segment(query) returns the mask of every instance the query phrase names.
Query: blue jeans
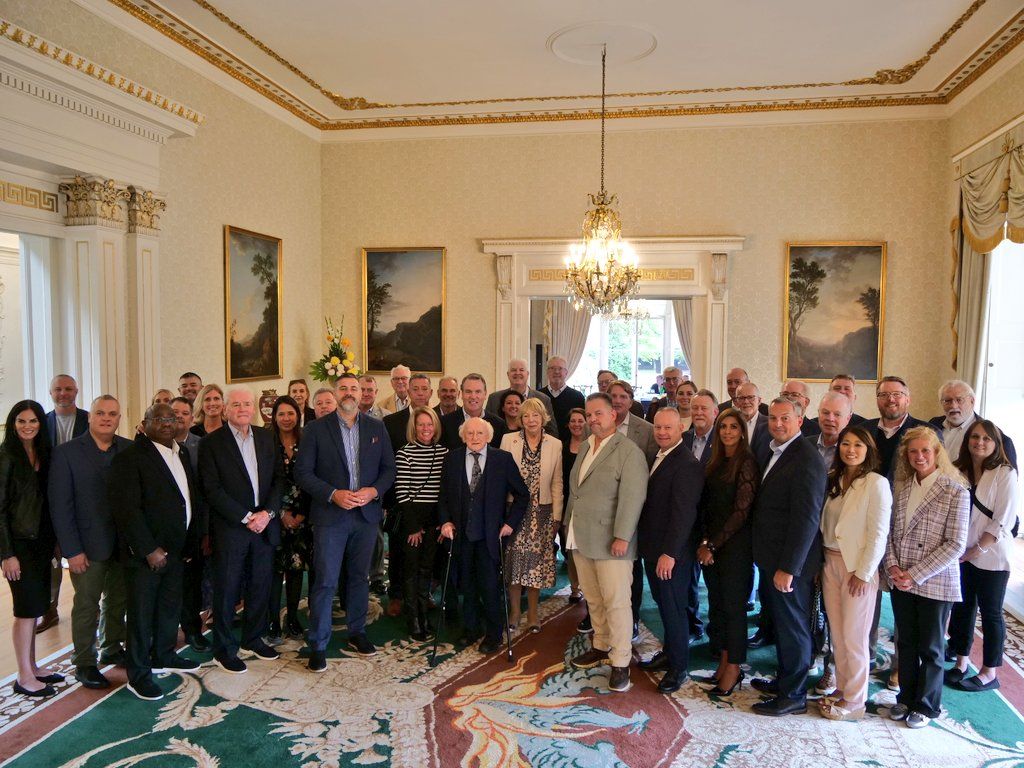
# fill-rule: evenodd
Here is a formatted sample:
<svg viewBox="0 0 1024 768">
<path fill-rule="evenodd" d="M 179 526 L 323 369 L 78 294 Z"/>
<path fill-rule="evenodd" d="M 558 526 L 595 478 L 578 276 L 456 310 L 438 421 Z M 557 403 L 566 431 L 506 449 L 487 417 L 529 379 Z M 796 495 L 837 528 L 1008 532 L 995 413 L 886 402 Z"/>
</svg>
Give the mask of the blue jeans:
<svg viewBox="0 0 1024 768">
<path fill-rule="evenodd" d="M 346 601 L 345 605 L 349 635 L 364 634 L 369 600 L 369 569 L 377 537 L 378 525 L 366 521 L 358 511 L 349 510 L 342 514 L 337 524 L 329 526 L 313 526 L 313 568 L 315 579 L 309 601 L 310 624 L 307 640 L 311 650 L 325 651 L 332 629 L 332 600 L 336 591 L 341 568 L 344 567 L 346 576 Z"/>
</svg>

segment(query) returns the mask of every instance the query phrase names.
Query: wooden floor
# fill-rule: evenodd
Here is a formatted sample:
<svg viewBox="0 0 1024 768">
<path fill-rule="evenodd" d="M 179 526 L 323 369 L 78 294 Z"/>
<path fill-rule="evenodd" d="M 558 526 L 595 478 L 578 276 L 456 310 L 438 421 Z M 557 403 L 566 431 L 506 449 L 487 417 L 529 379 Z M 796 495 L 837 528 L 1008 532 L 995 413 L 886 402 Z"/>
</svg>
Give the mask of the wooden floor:
<svg viewBox="0 0 1024 768">
<path fill-rule="evenodd" d="M 37 652 L 37 660 L 42 660 L 70 645 L 72 641 L 71 630 L 71 608 L 74 592 L 68 572 L 64 570 L 58 607 L 60 620 L 57 625 L 36 636 Z M 17 667 L 11 638 L 12 618 L 12 597 L 8 584 L 0 585 L 0 680 L 5 680 L 17 671 Z"/>
</svg>

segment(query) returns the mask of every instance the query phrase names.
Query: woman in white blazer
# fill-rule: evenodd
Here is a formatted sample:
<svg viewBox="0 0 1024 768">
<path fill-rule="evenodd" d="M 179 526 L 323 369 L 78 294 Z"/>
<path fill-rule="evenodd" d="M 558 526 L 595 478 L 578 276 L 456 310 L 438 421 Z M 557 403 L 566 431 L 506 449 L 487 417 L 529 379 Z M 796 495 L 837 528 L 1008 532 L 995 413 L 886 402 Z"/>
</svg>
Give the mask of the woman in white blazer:
<svg viewBox="0 0 1024 768">
<path fill-rule="evenodd" d="M 1001 666 L 1006 633 L 1003 612 L 1003 603 L 1010 573 L 1014 525 L 1018 514 L 1018 491 L 1017 474 L 1005 454 L 1001 432 L 990 420 L 976 420 L 963 441 L 955 466 L 962 471 L 970 484 L 971 508 L 966 549 L 960 560 L 961 601 L 953 606 L 949 626 L 948 650 L 957 656 L 955 665 L 944 673 L 945 683 L 961 690 L 974 692 L 1000 688 L 996 670 Z M 976 618 L 979 608 L 981 613 L 983 640 L 983 666 L 976 676 L 966 677 Z"/>
<path fill-rule="evenodd" d="M 887 479 L 876 472 L 879 465 L 879 453 L 870 431 L 857 426 L 849 426 L 840 433 L 821 521 L 825 558 L 822 576 L 822 590 L 831 633 L 836 670 L 837 688 L 833 695 L 821 699 L 821 712 L 826 718 L 840 721 L 859 720 L 864 716 L 869 677 L 869 637 L 879 579 L 878 568 L 885 553 L 893 499 Z"/>
<path fill-rule="evenodd" d="M 555 562 L 553 541 L 561 522 L 564 498 L 561 442 L 543 431 L 550 417 L 542 401 L 530 397 L 520 407 L 521 430 L 503 435 L 500 448 L 511 453 L 530 492 L 530 501 L 522 522 L 508 545 L 507 571 L 505 575 L 509 583 L 510 615 L 510 632 L 517 627 L 521 618 L 521 596 L 523 587 L 527 589 L 528 625 L 531 632 L 539 632 L 538 606 L 540 589 L 553 586 L 555 581 Z"/>
</svg>

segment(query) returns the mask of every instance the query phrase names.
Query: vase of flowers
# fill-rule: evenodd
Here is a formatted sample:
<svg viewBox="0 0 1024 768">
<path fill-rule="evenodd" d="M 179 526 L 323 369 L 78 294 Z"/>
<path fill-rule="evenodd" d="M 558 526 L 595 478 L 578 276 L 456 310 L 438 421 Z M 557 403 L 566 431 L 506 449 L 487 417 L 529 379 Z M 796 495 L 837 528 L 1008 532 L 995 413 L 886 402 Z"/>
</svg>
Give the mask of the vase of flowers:
<svg viewBox="0 0 1024 768">
<path fill-rule="evenodd" d="M 353 354 L 350 350 L 351 340 L 342 335 L 344 318 L 339 326 L 335 326 L 330 318 L 325 318 L 327 349 L 326 353 L 310 365 L 309 374 L 315 381 L 334 383 L 342 373 L 360 374 L 360 369 L 355 363 Z"/>
</svg>

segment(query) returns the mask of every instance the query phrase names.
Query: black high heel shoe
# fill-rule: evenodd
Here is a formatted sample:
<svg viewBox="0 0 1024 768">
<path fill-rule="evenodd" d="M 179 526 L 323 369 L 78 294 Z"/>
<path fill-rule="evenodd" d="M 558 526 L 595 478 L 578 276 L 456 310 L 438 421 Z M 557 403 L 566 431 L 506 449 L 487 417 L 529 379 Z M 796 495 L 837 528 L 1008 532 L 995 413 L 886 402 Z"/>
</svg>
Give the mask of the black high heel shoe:
<svg viewBox="0 0 1024 768">
<path fill-rule="evenodd" d="M 718 685 L 708 691 L 709 695 L 721 698 L 731 696 L 737 687 L 742 688 L 742 683 L 745 677 L 745 672 L 741 670 L 736 680 L 729 689 L 723 689 Z"/>
</svg>

